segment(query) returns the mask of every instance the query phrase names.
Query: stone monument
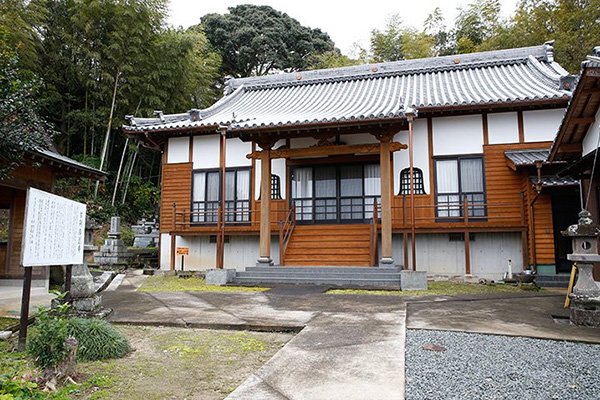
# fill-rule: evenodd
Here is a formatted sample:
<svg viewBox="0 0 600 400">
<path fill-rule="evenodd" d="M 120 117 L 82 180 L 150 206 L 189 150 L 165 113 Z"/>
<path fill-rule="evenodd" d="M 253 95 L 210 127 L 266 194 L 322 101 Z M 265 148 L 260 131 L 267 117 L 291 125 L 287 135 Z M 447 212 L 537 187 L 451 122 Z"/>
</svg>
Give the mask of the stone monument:
<svg viewBox="0 0 600 400">
<path fill-rule="evenodd" d="M 136 225 L 132 225 L 135 235 L 134 240 L 133 247 L 140 248 L 157 247 L 158 243 L 159 235 L 158 224 L 155 218 L 152 220 L 140 219 Z"/>
<path fill-rule="evenodd" d="M 97 317 L 105 317 L 113 310 L 102 307 L 102 296 L 96 293 L 96 286 L 93 278 L 86 264 L 72 266 L 71 290 L 69 294 L 71 299 L 73 310 L 78 316 Z"/>
<path fill-rule="evenodd" d="M 101 247 L 99 252 L 94 253 L 94 261 L 98 266 L 111 268 L 127 266 L 131 255 L 126 246 L 121 238 L 120 223 L 120 217 L 115 216 L 111 218 L 110 230 L 104 244 Z"/>
<path fill-rule="evenodd" d="M 600 234 L 600 227 L 593 223 L 590 212 L 583 210 L 579 214 L 579 219 L 578 224 L 572 225 L 565 231 L 561 232 L 564 236 L 571 237 L 573 241 L 573 253 L 568 255 L 568 259 L 577 263 L 578 276 L 577 281 L 570 296 L 571 300 L 570 319 L 571 323 L 578 325 L 600 327 L 600 285 L 593 279 L 593 264 L 600 261 L 600 255 L 598 251 L 598 241 Z"/>
</svg>

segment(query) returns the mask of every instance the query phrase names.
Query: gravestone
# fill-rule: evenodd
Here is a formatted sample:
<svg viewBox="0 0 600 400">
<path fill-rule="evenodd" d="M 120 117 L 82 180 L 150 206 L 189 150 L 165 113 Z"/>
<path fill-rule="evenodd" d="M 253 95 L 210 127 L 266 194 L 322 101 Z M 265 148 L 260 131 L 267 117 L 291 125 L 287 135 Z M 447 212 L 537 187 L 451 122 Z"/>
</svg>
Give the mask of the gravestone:
<svg viewBox="0 0 600 400">
<path fill-rule="evenodd" d="M 98 252 L 94 253 L 94 261 L 98 266 L 107 268 L 123 267 L 127 265 L 131 256 L 131 254 L 121 238 L 120 223 L 120 217 L 116 216 L 111 218 L 111 224 L 107 239 Z"/>
<path fill-rule="evenodd" d="M 140 248 L 157 247 L 158 243 L 159 235 L 158 223 L 155 218 L 151 220 L 141 219 L 136 225 L 132 225 L 132 229 L 134 230 L 134 240 L 133 247 Z"/>
</svg>

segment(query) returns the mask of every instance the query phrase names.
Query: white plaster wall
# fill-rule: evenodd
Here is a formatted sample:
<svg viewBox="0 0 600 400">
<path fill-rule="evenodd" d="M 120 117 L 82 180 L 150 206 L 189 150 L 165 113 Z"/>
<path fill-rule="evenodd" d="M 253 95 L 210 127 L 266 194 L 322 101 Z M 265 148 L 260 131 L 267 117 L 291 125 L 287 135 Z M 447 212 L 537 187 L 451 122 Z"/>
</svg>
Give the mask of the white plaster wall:
<svg viewBox="0 0 600 400">
<path fill-rule="evenodd" d="M 414 157 L 414 166 L 421 169 L 423 173 L 424 185 L 425 193 L 431 194 L 431 183 L 429 179 L 429 153 L 427 125 L 427 120 L 416 120 L 413 125 Z M 409 167 L 409 152 L 407 148 L 406 150 L 395 151 L 393 156 L 394 166 L 394 194 L 398 194 L 400 190 L 400 173 L 402 169 Z M 394 141 L 408 145 L 408 131 L 401 131 L 394 136 Z"/>
<path fill-rule="evenodd" d="M 364 144 L 379 143 L 376 137 L 368 133 L 362 133 L 359 134 L 340 135 L 340 142 L 350 145 L 357 144 Z"/>
<path fill-rule="evenodd" d="M 553 141 L 557 133 L 564 114 L 565 109 L 552 109 L 550 110 L 545 110 L 523 111 L 524 136 L 525 142 Z"/>
<path fill-rule="evenodd" d="M 195 136 L 193 144 L 193 169 L 219 168 L 220 147 L 220 139 L 218 134 L 205 136 Z"/>
<path fill-rule="evenodd" d="M 595 121 L 590 127 L 587 132 L 585 137 L 584 137 L 582 145 L 583 149 L 583 155 L 588 154 L 596 149 L 598 144 L 598 137 L 600 134 L 600 108 L 595 115 Z"/>
<path fill-rule="evenodd" d="M 501 279 L 507 268 L 507 260 L 512 259 L 513 272 L 519 272 L 523 270 L 522 259 L 522 247 L 519 233 L 475 233 L 475 240 L 470 241 L 471 261 L 471 274 L 477 278 L 483 278 L 496 280 Z M 449 242 L 449 234 L 429 234 L 417 235 L 416 239 L 417 259 L 417 271 L 427 271 L 429 276 L 460 277 L 465 276 L 465 257 L 463 241 Z M 402 235 L 393 235 L 393 256 L 396 264 L 400 265 L 404 263 Z M 409 262 L 410 264 L 410 255 L 411 243 L 408 237 Z"/>
<path fill-rule="evenodd" d="M 483 134 L 482 115 L 472 115 L 435 118 L 433 120 L 433 152 L 435 156 L 445 155 L 474 154 L 482 153 L 483 149 Z"/>
<path fill-rule="evenodd" d="M 170 235 L 167 233 L 161 233 L 160 238 L 160 256 L 159 265 L 161 270 L 168 270 L 170 265 Z"/>
<path fill-rule="evenodd" d="M 231 138 L 226 140 L 226 167 L 242 167 L 251 165 L 251 160 L 246 158 L 247 154 L 251 153 L 252 149 L 252 142 L 244 142 L 237 138 Z"/>
<path fill-rule="evenodd" d="M 512 262 L 512 269 L 513 273 L 521 272 L 523 268 L 522 246 L 520 237 L 520 233 L 475 233 L 475 240 L 470 241 L 471 261 L 471 271 L 472 275 L 482 278 L 497 280 L 501 279 L 503 275 L 507 270 L 507 265 L 509 258 Z"/>
<path fill-rule="evenodd" d="M 276 174 L 280 177 L 281 187 L 281 194 L 283 199 L 285 199 L 287 181 L 286 170 L 286 163 L 285 159 L 275 159 L 271 161 L 271 170 L 272 174 Z M 256 200 L 258 200 L 260 196 L 261 172 L 261 160 L 255 160 L 255 187 L 256 189 L 254 195 Z M 276 149 L 280 147 L 285 145 L 286 141 L 285 140 L 281 140 L 274 144 L 276 145 L 272 148 Z"/>
<path fill-rule="evenodd" d="M 488 114 L 488 134 L 489 144 L 519 143 L 518 117 L 516 112 L 510 112 L 508 113 L 498 113 Z"/>
<path fill-rule="evenodd" d="M 290 139 L 290 148 L 305 148 L 313 145 L 317 143 L 317 140 L 313 138 L 307 137 L 303 137 L 305 138 L 294 138 Z"/>
<path fill-rule="evenodd" d="M 272 174 L 277 174 L 280 178 L 281 190 L 281 194 L 282 200 L 286 198 L 287 177 L 286 172 L 286 159 L 273 159 L 271 166 L 272 170 Z"/>
<path fill-rule="evenodd" d="M 464 250 L 464 242 L 460 241 L 456 242 L 450 242 L 448 238 L 448 234 L 425 234 L 416 236 L 417 266 L 417 271 L 427 271 L 428 275 L 461 276 L 465 275 Z M 393 255 L 395 263 L 399 265 L 403 264 L 404 260 L 403 255 L 403 244 L 402 235 L 393 235 Z M 409 236 L 408 240 L 409 258 L 409 266 L 411 261 L 410 255 L 411 243 Z"/>
<path fill-rule="evenodd" d="M 242 271 L 247 267 L 255 265 L 259 255 L 259 236 L 229 236 L 229 243 L 225 243 L 225 249 L 224 264 L 225 268 L 233 268 Z M 176 239 L 176 246 L 189 248 L 189 255 L 185 257 L 185 270 L 203 270 L 215 268 L 216 256 L 216 243 L 210 243 L 209 236 L 187 237 L 178 237 Z M 170 270 L 170 234 L 161 234 L 161 255 L 160 266 L 161 270 Z M 271 257 L 275 263 L 279 263 L 278 244 L 278 237 L 274 235 L 271 242 Z M 177 270 L 181 270 L 181 256 L 177 256 L 175 266 Z"/>
<path fill-rule="evenodd" d="M 189 137 L 175 137 L 173 138 L 169 138 L 168 140 L 167 163 L 178 163 L 189 162 Z"/>
</svg>

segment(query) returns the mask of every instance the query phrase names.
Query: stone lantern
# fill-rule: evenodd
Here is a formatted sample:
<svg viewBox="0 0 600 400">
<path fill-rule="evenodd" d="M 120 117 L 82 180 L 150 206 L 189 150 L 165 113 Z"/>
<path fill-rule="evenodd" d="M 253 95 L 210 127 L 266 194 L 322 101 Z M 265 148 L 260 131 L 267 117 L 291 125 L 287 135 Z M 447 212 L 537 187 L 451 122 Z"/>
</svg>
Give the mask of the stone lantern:
<svg viewBox="0 0 600 400">
<path fill-rule="evenodd" d="M 562 232 L 563 236 L 571 237 L 573 242 L 573 253 L 568 255 L 569 260 L 577 263 L 578 275 L 577 282 L 570 297 L 572 301 L 571 306 L 570 319 L 573 324 L 589 326 L 600 326 L 600 287 L 598 283 L 594 281 L 593 274 L 593 264 L 600 261 L 600 255 L 598 249 L 598 242 L 600 235 L 600 227 L 593 223 L 590 212 L 583 210 L 579 214 L 579 219 L 578 224 L 572 225 L 567 230 Z"/>
</svg>

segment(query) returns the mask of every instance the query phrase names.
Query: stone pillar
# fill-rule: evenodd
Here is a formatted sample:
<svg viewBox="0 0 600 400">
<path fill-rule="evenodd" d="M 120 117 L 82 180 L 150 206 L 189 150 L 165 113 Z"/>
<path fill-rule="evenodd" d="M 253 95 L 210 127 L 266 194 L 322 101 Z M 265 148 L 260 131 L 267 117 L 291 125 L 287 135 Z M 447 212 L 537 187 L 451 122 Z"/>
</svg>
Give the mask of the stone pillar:
<svg viewBox="0 0 600 400">
<path fill-rule="evenodd" d="M 380 144 L 380 163 L 381 197 L 381 250 L 380 267 L 394 267 L 392 247 L 392 214 L 391 205 L 392 199 L 391 176 L 391 167 L 390 144 L 393 136 L 389 134 L 379 136 Z"/>
<path fill-rule="evenodd" d="M 563 236 L 572 237 L 573 243 L 573 253 L 567 256 L 568 259 L 577 263 L 578 276 L 577 281 L 570 296 L 571 300 L 570 320 L 574 325 L 579 325 L 600 327 L 600 287 L 598 283 L 594 281 L 593 274 L 593 263 L 600 262 L 600 258 L 598 246 L 598 240 L 600 236 L 600 227 L 593 223 L 590 212 L 583 210 L 579 214 L 579 219 L 578 224 L 570 226 L 567 231 L 562 232 Z"/>
<path fill-rule="evenodd" d="M 271 166 L 270 151 L 273 143 L 258 143 L 262 150 L 260 158 L 261 160 L 261 193 L 260 197 L 261 201 L 260 216 L 260 255 L 257 261 L 258 266 L 272 265 L 273 262 L 270 256 L 271 233 L 270 216 L 271 184 Z"/>
</svg>

